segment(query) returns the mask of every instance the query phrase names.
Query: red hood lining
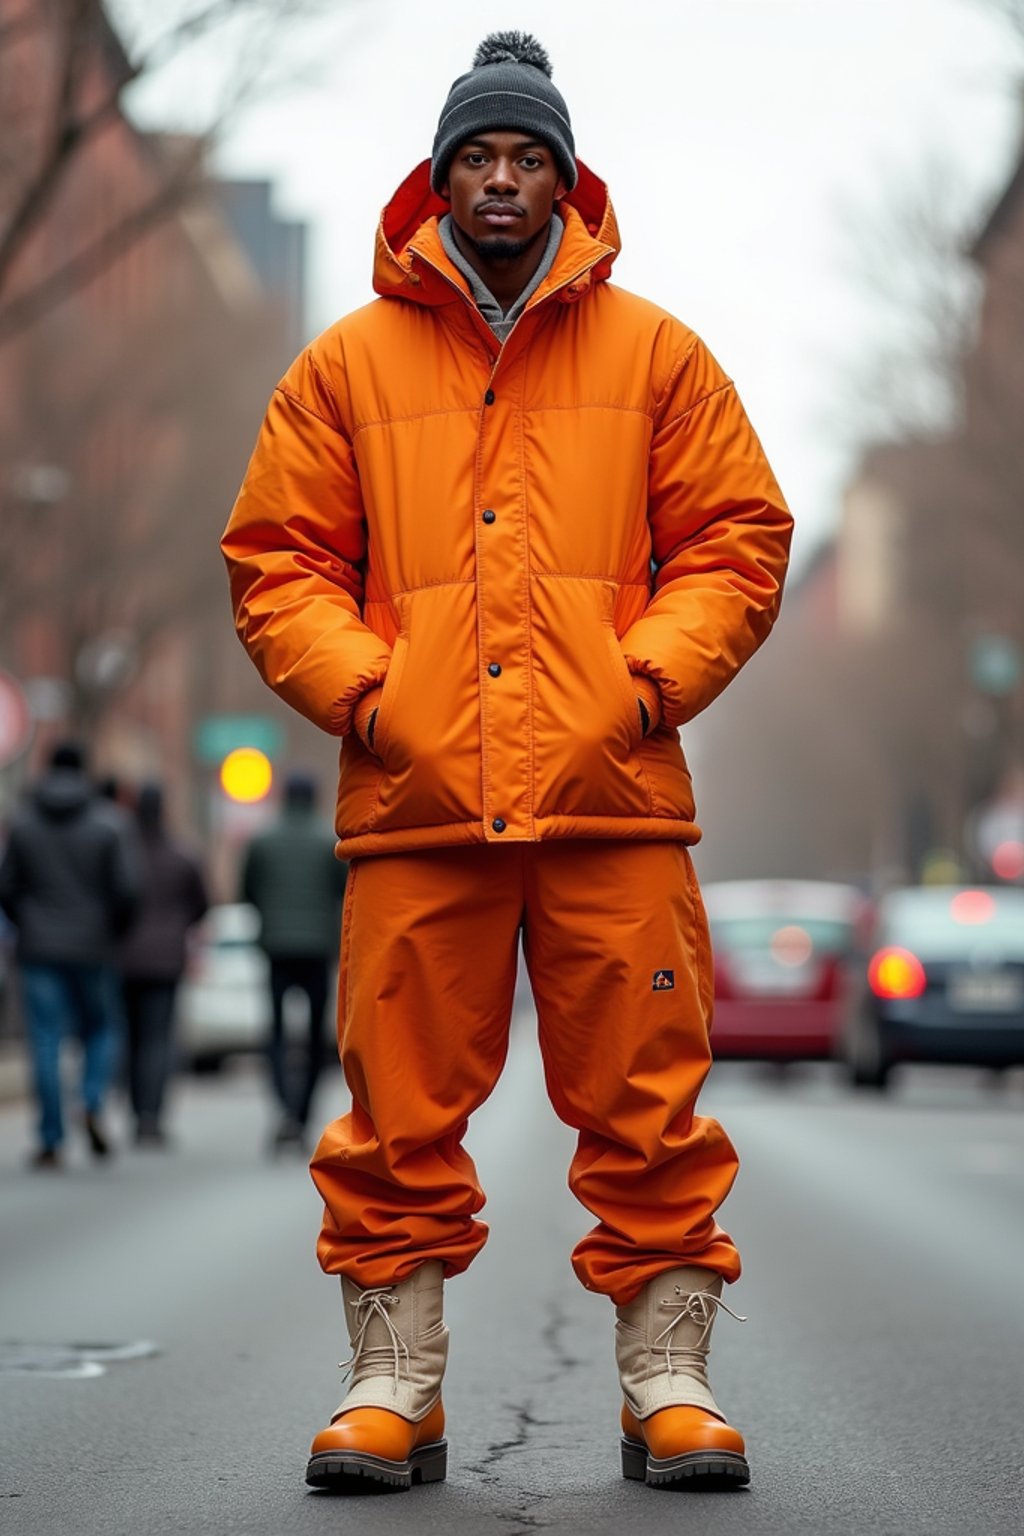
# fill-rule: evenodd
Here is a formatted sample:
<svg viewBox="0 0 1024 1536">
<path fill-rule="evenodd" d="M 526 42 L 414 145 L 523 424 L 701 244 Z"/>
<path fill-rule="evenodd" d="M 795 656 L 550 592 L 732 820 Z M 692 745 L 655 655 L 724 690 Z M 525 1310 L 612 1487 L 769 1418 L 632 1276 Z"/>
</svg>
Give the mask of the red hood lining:
<svg viewBox="0 0 1024 1536">
<path fill-rule="evenodd" d="M 381 220 L 383 237 L 392 255 L 396 257 L 408 244 L 422 224 L 433 217 L 441 217 L 449 211 L 449 204 L 434 191 L 430 184 L 430 159 L 422 161 L 399 187 L 385 208 Z M 606 184 L 582 162 L 577 159 L 578 179 L 576 186 L 561 202 L 575 209 L 592 235 L 597 235 L 610 212 L 610 202 Z M 618 245 L 617 238 L 608 242 Z"/>
</svg>

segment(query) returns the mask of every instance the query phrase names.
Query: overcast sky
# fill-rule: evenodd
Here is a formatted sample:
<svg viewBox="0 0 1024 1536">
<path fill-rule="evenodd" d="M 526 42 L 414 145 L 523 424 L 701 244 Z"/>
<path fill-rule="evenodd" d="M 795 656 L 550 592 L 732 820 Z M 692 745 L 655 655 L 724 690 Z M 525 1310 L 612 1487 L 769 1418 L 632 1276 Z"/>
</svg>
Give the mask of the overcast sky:
<svg viewBox="0 0 1024 1536">
<path fill-rule="evenodd" d="M 274 178 L 280 212 L 308 220 L 312 236 L 310 325 L 314 331 L 368 299 L 373 233 L 381 205 L 409 169 L 429 152 L 438 113 L 452 79 L 467 67 L 483 34 L 511 26 L 534 31 L 553 57 L 554 77 L 570 107 L 579 155 L 609 183 L 624 239 L 614 279 L 671 310 L 700 333 L 735 379 L 796 514 L 803 556 L 833 526 L 851 449 L 836 421 L 846 370 L 878 344 L 879 317 L 855 280 L 850 211 L 863 210 L 866 219 L 902 185 L 912 188 L 929 160 L 949 163 L 950 183 L 981 215 L 1005 183 L 1019 142 L 1020 112 L 1012 37 L 983 0 L 537 0 L 339 0 L 335 16 L 293 40 L 309 63 L 297 84 L 239 118 L 217 154 L 224 173 Z M 170 77 L 137 105 L 146 118 L 187 125 L 192 90 Z"/>
</svg>

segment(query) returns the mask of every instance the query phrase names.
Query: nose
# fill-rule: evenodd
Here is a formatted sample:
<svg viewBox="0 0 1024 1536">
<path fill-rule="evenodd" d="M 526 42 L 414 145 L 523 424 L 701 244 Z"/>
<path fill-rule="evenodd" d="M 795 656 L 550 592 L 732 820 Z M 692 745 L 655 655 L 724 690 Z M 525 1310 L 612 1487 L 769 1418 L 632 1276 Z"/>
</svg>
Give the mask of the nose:
<svg viewBox="0 0 1024 1536">
<path fill-rule="evenodd" d="M 487 193 L 502 196 L 515 194 L 519 188 L 515 174 L 514 164 L 511 160 L 499 159 L 493 164 L 486 188 Z"/>
</svg>

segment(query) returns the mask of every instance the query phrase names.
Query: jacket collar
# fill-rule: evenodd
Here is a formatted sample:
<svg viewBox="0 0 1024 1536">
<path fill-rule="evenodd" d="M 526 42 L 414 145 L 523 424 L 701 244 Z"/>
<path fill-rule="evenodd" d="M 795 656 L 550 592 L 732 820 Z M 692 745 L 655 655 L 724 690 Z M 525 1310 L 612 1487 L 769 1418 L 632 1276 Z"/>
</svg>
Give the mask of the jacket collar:
<svg viewBox="0 0 1024 1536">
<path fill-rule="evenodd" d="M 448 205 L 430 187 L 430 160 L 424 160 L 404 181 L 384 209 L 377 230 L 373 285 L 378 294 L 427 305 L 444 305 L 462 299 L 473 302 L 468 283 L 445 252 L 438 230 L 438 219 L 449 211 Z M 577 162 L 580 177 L 574 190 L 557 205 L 566 228 L 553 267 L 528 302 L 530 310 L 552 293 L 568 304 L 581 298 L 593 283 L 607 279 L 620 248 L 618 228 L 606 185 L 581 162 Z"/>
</svg>

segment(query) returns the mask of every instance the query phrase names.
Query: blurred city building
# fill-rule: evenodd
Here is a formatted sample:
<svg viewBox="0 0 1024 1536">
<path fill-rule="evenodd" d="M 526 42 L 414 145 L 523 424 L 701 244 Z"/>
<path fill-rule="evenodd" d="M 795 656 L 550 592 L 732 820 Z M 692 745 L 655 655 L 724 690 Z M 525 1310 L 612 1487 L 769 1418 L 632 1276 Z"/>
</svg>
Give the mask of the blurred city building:
<svg viewBox="0 0 1024 1536">
<path fill-rule="evenodd" d="M 246 464 L 267 397 L 305 337 L 305 229 L 275 214 L 269 182 L 219 181 L 207 168 L 202 139 L 140 132 L 121 111 L 121 94 L 134 70 L 100 0 L 4 0 L 0 33 L 0 629 L 0 666 L 22 683 L 36 722 L 33 750 L 3 776 L 0 798 L 8 800 L 57 735 L 72 730 L 89 738 L 98 769 L 130 781 L 158 775 L 167 783 L 173 819 L 206 832 L 217 809 L 216 768 L 197 748 L 204 723 L 232 716 L 269 717 L 283 757 L 302 728 L 262 685 L 233 636 L 218 538 Z M 54 138 L 71 124 L 83 136 L 75 154 L 46 174 Z M 28 212 L 27 235 L 8 240 Z M 309 741 L 294 748 L 309 762 Z"/>
<path fill-rule="evenodd" d="M 274 212 L 272 183 L 264 180 L 241 181 L 218 178 L 214 188 L 219 207 L 260 278 L 264 292 L 282 306 L 282 324 L 288 361 L 297 354 L 307 339 L 305 312 L 307 230 L 303 222 L 282 219 Z"/>
<path fill-rule="evenodd" d="M 1021 785 L 1024 768 L 1024 412 L 1024 145 L 1020 162 L 969 251 L 980 279 L 980 301 L 971 342 L 959 360 L 953 393 L 962 403 L 958 419 L 944 434 L 908 436 L 867 446 L 845 492 L 835 541 L 819 550 L 791 584 L 773 640 L 729 690 L 697 737 L 703 822 L 713 834 L 701 868 L 710 879 L 762 875 L 850 878 L 873 884 L 920 876 L 937 850 L 952 850 L 964 868 L 991 877 L 994 865 L 978 826 L 1023 826 Z M 1003 876 L 1024 862 L 1024 841 L 1017 860 L 1004 852 Z"/>
</svg>

